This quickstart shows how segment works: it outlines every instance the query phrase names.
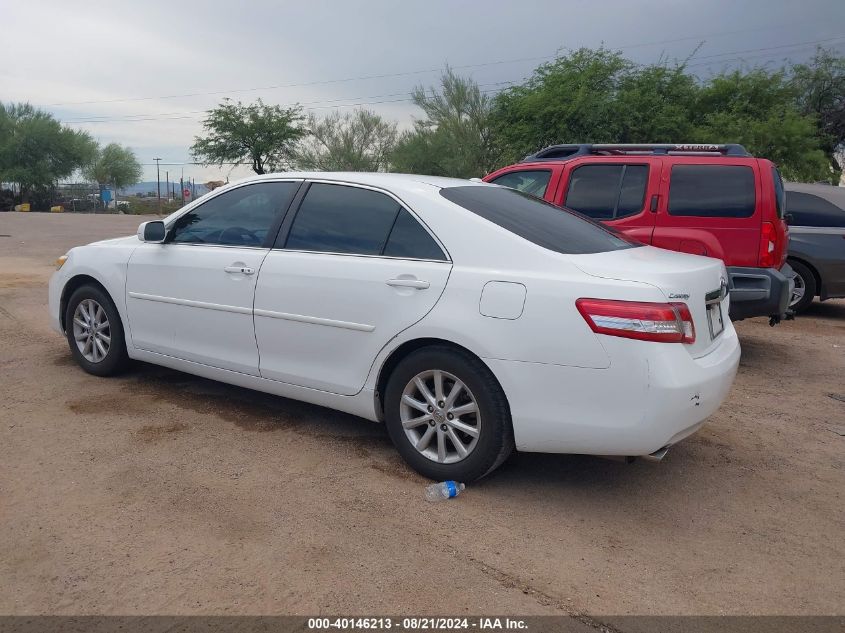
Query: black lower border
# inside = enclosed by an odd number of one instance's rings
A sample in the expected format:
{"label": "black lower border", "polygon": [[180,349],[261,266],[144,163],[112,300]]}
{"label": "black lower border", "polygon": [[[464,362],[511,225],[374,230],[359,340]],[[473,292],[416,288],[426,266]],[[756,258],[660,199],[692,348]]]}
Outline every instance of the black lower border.
{"label": "black lower border", "polygon": [[845,633],[845,616],[531,616],[332,616],[0,616],[0,633],[223,633],[236,632],[298,633],[342,631],[358,632],[363,631],[510,631],[514,633],[536,632],[593,633]]}

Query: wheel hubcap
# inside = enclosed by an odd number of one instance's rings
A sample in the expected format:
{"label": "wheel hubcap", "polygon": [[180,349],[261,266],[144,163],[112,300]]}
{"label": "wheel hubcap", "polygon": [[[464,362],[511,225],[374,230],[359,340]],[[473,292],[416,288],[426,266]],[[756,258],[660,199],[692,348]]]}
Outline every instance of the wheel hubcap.
{"label": "wheel hubcap", "polygon": [[462,461],[475,449],[481,430],[481,417],[476,400],[470,389],[454,375],[440,370],[428,370],[417,375],[408,383],[403,392],[400,405],[400,419],[407,438],[416,450],[430,460],[446,464]]}
{"label": "wheel hubcap", "polygon": [[110,323],[105,311],[99,303],[92,299],[84,299],[76,308],[73,319],[73,336],[78,349],[85,359],[92,363],[98,363],[104,360],[108,353],[111,341]]}
{"label": "wheel hubcap", "polygon": [[791,296],[790,307],[795,305],[802,300],[805,294],[806,288],[804,280],[800,275],[796,274],[794,278],[794,289]]}

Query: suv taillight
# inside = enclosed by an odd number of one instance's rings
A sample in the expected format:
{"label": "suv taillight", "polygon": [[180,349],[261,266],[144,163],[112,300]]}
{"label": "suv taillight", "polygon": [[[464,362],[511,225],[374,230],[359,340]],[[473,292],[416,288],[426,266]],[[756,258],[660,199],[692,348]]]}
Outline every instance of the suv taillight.
{"label": "suv taillight", "polygon": [[587,298],[581,298],[576,301],[577,308],[594,333],[648,341],[691,344],[695,342],[695,330],[691,314],[686,303],[660,303],[640,302]]}
{"label": "suv taillight", "polygon": [[775,267],[780,259],[777,247],[778,243],[777,233],[774,224],[766,221],[762,223],[759,251],[758,263],[760,267],[765,268]]}

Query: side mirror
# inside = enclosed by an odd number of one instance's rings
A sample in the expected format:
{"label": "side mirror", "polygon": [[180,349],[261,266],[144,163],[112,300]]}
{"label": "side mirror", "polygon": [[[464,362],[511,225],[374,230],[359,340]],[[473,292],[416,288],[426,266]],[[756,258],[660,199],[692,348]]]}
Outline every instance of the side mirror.
{"label": "side mirror", "polygon": [[787,213],[784,215],[784,219],[787,224],[788,225],[792,225],[794,221],[794,217],[791,213]]}
{"label": "side mirror", "polygon": [[166,235],[166,229],[163,221],[149,221],[140,224],[137,234],[139,240],[150,243],[160,243],[164,242]]}

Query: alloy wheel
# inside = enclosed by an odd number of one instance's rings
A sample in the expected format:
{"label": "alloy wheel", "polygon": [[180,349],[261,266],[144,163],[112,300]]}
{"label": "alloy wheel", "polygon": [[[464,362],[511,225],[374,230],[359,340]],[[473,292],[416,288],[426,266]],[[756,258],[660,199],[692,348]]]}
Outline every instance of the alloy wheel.
{"label": "alloy wheel", "polygon": [[806,285],[803,278],[800,274],[796,274],[793,279],[794,283],[794,288],[790,300],[789,307],[793,307],[799,303],[804,297],[806,289]]}
{"label": "alloy wheel", "polygon": [[111,342],[111,329],[107,314],[103,307],[93,299],[84,299],[78,304],[73,317],[73,334],[77,347],[84,358],[91,363],[98,363],[104,360],[108,354]]}
{"label": "alloy wheel", "polygon": [[433,461],[444,464],[456,463],[468,457],[476,447],[481,431],[481,416],[476,399],[468,387],[454,375],[441,370],[428,370],[418,374],[408,382],[402,394],[400,405],[400,420],[406,436],[411,444],[420,454]]}

